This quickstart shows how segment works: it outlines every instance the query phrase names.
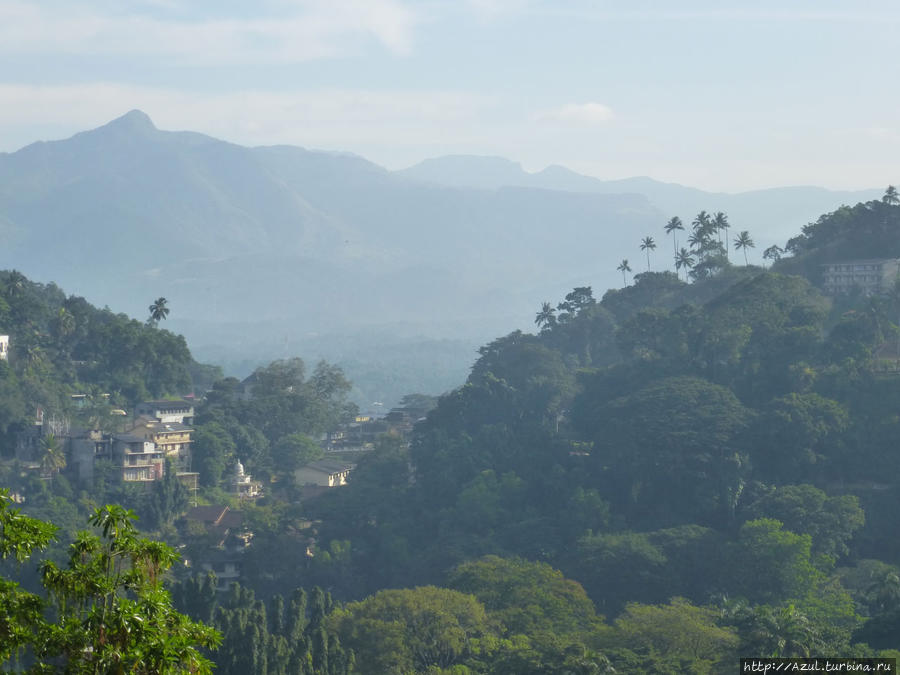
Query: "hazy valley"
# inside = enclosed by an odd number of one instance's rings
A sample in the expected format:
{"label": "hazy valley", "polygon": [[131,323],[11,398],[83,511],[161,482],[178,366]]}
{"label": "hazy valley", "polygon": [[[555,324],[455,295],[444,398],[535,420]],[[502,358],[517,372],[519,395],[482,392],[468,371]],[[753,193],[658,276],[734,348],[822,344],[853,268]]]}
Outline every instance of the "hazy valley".
{"label": "hazy valley", "polygon": [[532,175],[506,159],[457,156],[431,159],[403,171],[390,172],[358,156],[311,151],[291,146],[245,148],[196,133],[160,131],[138,110],[102,126],[61,141],[38,142],[0,157],[0,231],[5,239],[0,266],[18,269],[33,279],[54,283],[111,309],[141,316],[152,298],[165,296],[173,309],[168,325],[186,336],[195,355],[242,376],[271,358],[301,355],[312,361],[322,358],[345,365],[360,404],[383,399],[395,401],[407,391],[443,392],[462,382],[479,345],[496,335],[531,326],[538,299],[560,297],[574,286],[591,285],[598,290],[622,285],[616,266],[625,257],[637,273],[647,266],[637,245],[645,235],[656,235],[658,246],[651,259],[652,269],[672,269],[670,241],[661,228],[674,214],[688,220],[700,210],[728,212],[734,230],[750,229],[758,245],[755,255],[836,206],[876,197],[880,190],[850,193],[799,187],[731,194],[711,193],[645,178],[602,181],[553,166]]}

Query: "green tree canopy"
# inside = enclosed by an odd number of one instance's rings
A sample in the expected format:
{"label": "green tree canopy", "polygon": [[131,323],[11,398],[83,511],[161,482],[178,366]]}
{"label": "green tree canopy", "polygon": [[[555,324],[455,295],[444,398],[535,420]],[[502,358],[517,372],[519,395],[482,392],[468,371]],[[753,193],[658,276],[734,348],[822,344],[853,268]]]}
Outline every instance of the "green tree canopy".
{"label": "green tree canopy", "polygon": [[812,539],[812,551],[835,557],[846,555],[849,551],[848,543],[854,532],[864,525],[865,515],[856,496],[842,495],[831,497],[821,490],[811,485],[803,484],[774,488],[760,497],[747,507],[746,512],[748,519],[768,518],[781,521],[786,529],[799,534],[809,534]]}
{"label": "green tree canopy", "polygon": [[425,672],[431,669],[446,669],[463,662],[475,653],[479,639],[490,634],[491,630],[484,607],[472,596],[456,591],[429,586],[410,589],[381,591],[366,600],[348,604],[328,617],[328,626],[340,635],[341,644],[353,649],[357,657],[357,668],[360,673],[376,675],[393,672]]}
{"label": "green tree canopy", "polygon": [[587,634],[602,621],[595,613],[594,605],[577,582],[567,579],[561,573],[545,563],[531,562],[518,558],[506,559],[494,555],[461,564],[450,573],[449,587],[475,596],[493,616],[497,617],[511,633],[534,634],[545,630],[560,635]]}
{"label": "green tree canopy", "polygon": [[717,613],[714,609],[696,606],[682,598],[673,598],[668,605],[645,605],[630,603],[622,614],[615,622],[614,645],[647,654],[659,654],[688,660],[696,673],[718,673],[727,671],[737,658],[738,637],[732,629],[719,627]]}
{"label": "green tree canopy", "polygon": [[[198,650],[217,646],[219,639],[217,632],[174,611],[169,595],[162,587],[164,574],[178,558],[176,552],[165,544],[139,537],[133,523],[136,515],[112,504],[95,510],[90,522],[100,533],[80,532],[71,546],[67,567],[61,567],[49,560],[41,565],[42,581],[56,607],[53,621],[43,615],[45,600],[20,590],[15,583],[0,578],[0,605],[4,610],[0,623],[0,666],[17,651],[27,647],[41,667],[63,666],[64,672],[212,673],[211,664]],[[23,560],[52,541],[54,526],[22,515],[9,507],[9,498],[4,490],[0,494],[0,554]]]}
{"label": "green tree canopy", "polygon": [[607,475],[622,506],[645,513],[665,509],[673,515],[714,519],[727,516],[734,507],[746,471],[741,436],[752,415],[729,390],[701,379],[690,377],[673,377],[654,382],[631,394],[582,411],[580,425],[594,440],[593,459],[598,470]]}

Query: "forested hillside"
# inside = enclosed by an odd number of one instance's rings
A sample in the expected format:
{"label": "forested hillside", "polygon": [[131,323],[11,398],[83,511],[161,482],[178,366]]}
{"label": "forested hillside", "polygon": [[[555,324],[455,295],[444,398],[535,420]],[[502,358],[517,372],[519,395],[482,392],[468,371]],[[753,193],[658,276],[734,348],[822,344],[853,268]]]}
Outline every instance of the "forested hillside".
{"label": "forested hillside", "polygon": [[68,296],[56,285],[35,283],[16,271],[1,271],[0,276],[0,331],[10,337],[10,355],[8,361],[0,361],[0,433],[4,440],[0,456],[9,457],[15,444],[10,434],[22,429],[24,422],[33,420],[39,408],[48,414],[86,423],[91,417],[109,423],[109,410],[129,409],[139,400],[192,394],[195,387],[202,393],[220,371],[194,363],[183,337],[162,329],[153,321],[142,322],[104,309],[97,309],[78,296]]}
{"label": "forested hillside", "polygon": [[[300,360],[279,361],[256,372],[252,397],[243,396],[235,379],[218,379],[198,406],[196,449],[203,500],[227,500],[225,469],[238,459],[264,479],[266,494],[252,505],[229,501],[253,535],[243,554],[240,583],[216,592],[216,579],[192,568],[180,570],[170,586],[175,607],[223,634],[219,651],[205,651],[223,673],[604,673],[722,673],[735,669],[738,656],[898,656],[900,628],[900,454],[899,292],[824,296],[816,274],[788,274],[847,257],[891,255],[900,236],[900,208],[889,190],[883,199],[826,215],[803,231],[771,269],[730,263],[711,237],[695,247],[698,258],[688,283],[671,272],[645,272],[599,298],[585,285],[554,301],[535,300],[535,333],[513,332],[482,347],[465,384],[444,396],[409,436],[384,435],[359,458],[347,485],[308,500],[292,469],[320,453],[318,434],[354,413],[344,400],[350,385],[339,370],[322,363],[308,375]],[[151,528],[193,560],[232,544],[177,520],[187,503],[177,487],[161,484],[138,501]],[[96,382],[140,394],[170,391],[181,379],[151,379],[152,368],[138,369],[141,340],[176,339],[158,328],[91,310],[87,316],[133,326],[135,350],[114,360],[105,352],[90,352],[115,378]],[[64,343],[51,332],[72,299],[20,279],[23,296],[58,297],[43,311],[49,336],[42,338],[48,372],[65,373]],[[53,381],[64,395],[92,361],[81,356],[68,376],[40,379],[37,359],[6,368],[6,382],[27,407],[36,383]],[[24,493],[45,514],[67,514],[54,495],[90,500],[56,479]],[[71,354],[88,354],[86,346],[72,338]],[[17,297],[6,292],[11,317]]]}
{"label": "forested hillside", "polygon": [[[898,531],[898,461],[900,382],[896,363],[884,359],[885,346],[897,341],[898,294],[831,301],[803,277],[728,264],[689,285],[669,273],[638,273],[633,284],[595,300],[590,288],[576,288],[557,304],[547,302],[537,314],[538,334],[512,333],[485,346],[465,385],[447,396],[417,429],[411,448],[387,444],[360,465],[348,489],[315,506],[331,538],[348,542],[351,554],[339,588],[353,598],[386,587],[454,583],[467,560],[524,559],[548,563],[582,585],[609,626],[578,637],[584,647],[599,650],[628,673],[640,662],[643,672],[670,672],[668,659],[680,654],[690,672],[719,672],[734,654],[868,654],[898,647],[900,550],[890,533]],[[900,241],[900,207],[887,198],[824,216],[788,248],[802,255],[823,255],[818,242],[852,242],[824,257],[893,255],[886,242]],[[709,630],[704,645],[687,654],[687,629]],[[506,623],[508,638],[518,630]],[[779,270],[796,263],[785,258]]]}

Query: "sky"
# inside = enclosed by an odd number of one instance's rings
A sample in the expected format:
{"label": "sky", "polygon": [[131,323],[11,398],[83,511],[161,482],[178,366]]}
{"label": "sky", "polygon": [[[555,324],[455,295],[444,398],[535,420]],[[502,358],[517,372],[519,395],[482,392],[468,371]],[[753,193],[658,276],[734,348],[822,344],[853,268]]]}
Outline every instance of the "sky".
{"label": "sky", "polygon": [[900,182],[900,4],[893,0],[759,0],[738,2],[726,0],[283,0],[35,0],[0,0],[0,151],[12,152],[34,141],[61,138],[100,125],[137,107],[147,113],[161,129],[198,131],[243,145],[289,144],[358,154],[393,170],[444,154],[498,155],[518,161],[531,172],[555,163],[605,180],[641,175],[706,189],[732,192],[785,185],[819,185],[835,189],[874,188]]}

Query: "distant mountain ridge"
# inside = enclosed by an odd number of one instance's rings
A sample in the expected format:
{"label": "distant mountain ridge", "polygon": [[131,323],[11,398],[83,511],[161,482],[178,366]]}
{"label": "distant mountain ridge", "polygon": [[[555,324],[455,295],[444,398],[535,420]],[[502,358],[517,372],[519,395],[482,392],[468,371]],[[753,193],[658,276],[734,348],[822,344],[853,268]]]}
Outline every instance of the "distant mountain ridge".
{"label": "distant mountain ridge", "polygon": [[[516,327],[529,328],[539,301],[560,298],[574,286],[593,285],[598,296],[622,280],[615,267],[625,257],[637,273],[646,267],[637,245],[643,236],[654,235],[659,247],[650,260],[655,270],[671,266],[671,249],[662,227],[672,214],[688,221],[698,209],[727,210],[735,227],[752,230],[760,250],[771,237],[782,243],[807,222],[847,201],[848,194],[798,188],[723,196],[641,178],[604,182],[555,166],[533,175],[503,158],[439,158],[395,173],[355,155],[314,151],[292,146],[243,147],[194,132],[158,130],[145,112],[133,111],[103,126],[63,140],[34,143],[14,153],[0,153],[0,267],[17,268],[36,280],[56,283],[101,305],[141,317],[154,297],[169,298],[171,328],[184,332],[200,360],[207,353],[260,362],[276,356],[321,356],[333,361],[351,357],[344,340],[328,340],[325,336],[398,334],[404,339],[461,340],[473,347]],[[424,349],[420,361],[410,367],[429,372]],[[458,364],[461,379],[469,362]]]}
{"label": "distant mountain ridge", "polygon": [[687,222],[701,210],[726,212],[733,223],[743,223],[743,227],[763,233],[765,237],[788,236],[783,230],[793,228],[795,232],[803,225],[842,204],[850,205],[881,197],[882,188],[853,191],[838,191],[812,186],[789,186],[734,193],[709,192],[675,183],[665,183],[643,176],[612,180],[603,180],[580,174],[557,164],[533,173],[525,171],[520,163],[499,157],[466,155],[450,155],[426,160],[395,173],[411,180],[460,188],[498,189],[504,187],[528,187],[551,190],[600,194],[639,194],[645,196],[655,207],[671,216],[677,215]]}
{"label": "distant mountain ridge", "polygon": [[[640,195],[572,195],[515,187],[488,194],[478,190],[456,190],[409,181],[361,158],[286,146],[247,148],[195,133],[159,131],[145,113],[132,111],[117,120],[61,141],[39,142],[0,157],[0,214],[6,247],[0,261],[48,281],[53,280],[135,314],[145,303],[132,298],[144,288],[182,296],[180,305],[195,318],[217,319],[202,288],[236,286],[230,268],[252,270],[230,294],[235,311],[282,317],[288,304],[270,292],[277,284],[268,261],[281,268],[283,290],[302,300],[294,310],[299,315],[314,309],[327,321],[345,322],[349,313],[361,323],[414,318],[429,306],[441,305],[449,314],[463,309],[488,286],[500,294],[506,272],[552,271],[561,262],[583,274],[594,267],[594,256],[571,251],[559,235],[577,236],[589,224],[587,236],[597,246],[611,235],[596,230],[605,223],[638,228],[661,215]],[[311,293],[331,295],[309,278],[311,270],[320,278],[328,278],[337,297],[353,298],[353,289],[369,293],[369,302],[352,310],[331,298],[324,314]],[[435,304],[434,292],[456,294]],[[431,288],[431,297],[423,298],[421,288]],[[393,305],[400,317],[384,313]],[[260,294],[257,279],[268,292]]]}

